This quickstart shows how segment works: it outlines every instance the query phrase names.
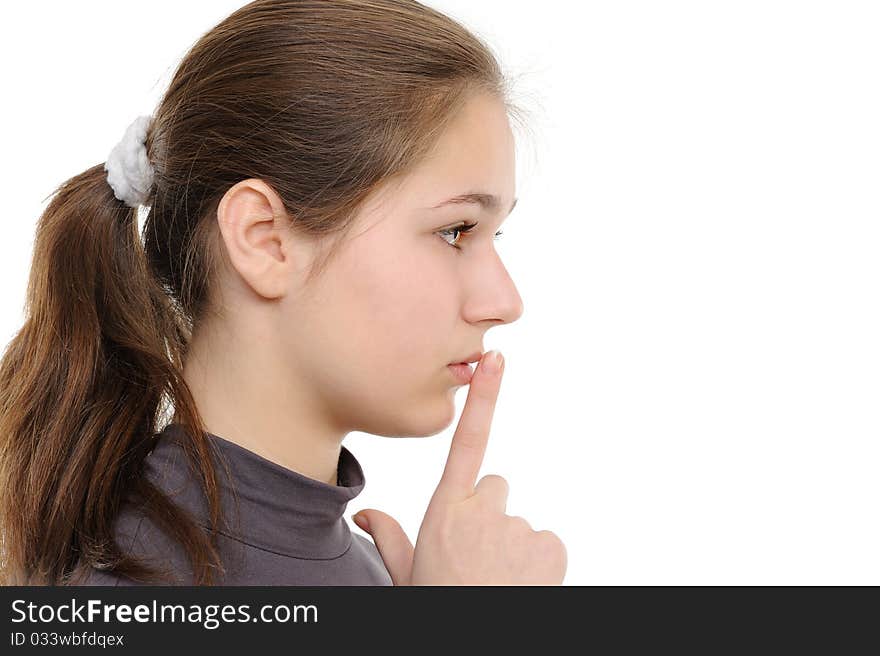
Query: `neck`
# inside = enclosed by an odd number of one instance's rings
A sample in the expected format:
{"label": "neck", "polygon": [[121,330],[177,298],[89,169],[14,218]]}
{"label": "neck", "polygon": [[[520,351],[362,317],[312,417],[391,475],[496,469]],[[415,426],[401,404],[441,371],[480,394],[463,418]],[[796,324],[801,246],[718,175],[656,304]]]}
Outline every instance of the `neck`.
{"label": "neck", "polygon": [[222,330],[207,328],[193,334],[184,368],[184,377],[208,431],[259,455],[266,459],[310,478],[332,485],[337,485],[337,469],[344,432],[336,429],[315,410],[322,407],[310,392],[308,381],[297,378],[294,373],[279,365],[278,352],[271,335],[255,335],[253,329],[242,330],[233,323]]}

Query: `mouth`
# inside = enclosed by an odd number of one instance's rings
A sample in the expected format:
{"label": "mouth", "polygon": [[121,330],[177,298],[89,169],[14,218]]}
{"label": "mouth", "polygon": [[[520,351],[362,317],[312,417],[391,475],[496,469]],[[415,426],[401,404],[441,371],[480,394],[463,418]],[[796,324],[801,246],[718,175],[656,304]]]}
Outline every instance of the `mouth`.
{"label": "mouth", "polygon": [[482,351],[478,351],[458,361],[449,363],[453,365],[461,364],[468,365],[474,363],[479,362],[482,356]]}
{"label": "mouth", "polygon": [[479,362],[482,356],[482,351],[477,351],[467,356],[456,362],[450,363],[447,367],[459,385],[469,385],[475,373],[476,367],[472,364]]}
{"label": "mouth", "polygon": [[447,368],[453,376],[459,385],[468,385],[471,381],[476,370],[468,363],[454,363],[447,366]]}

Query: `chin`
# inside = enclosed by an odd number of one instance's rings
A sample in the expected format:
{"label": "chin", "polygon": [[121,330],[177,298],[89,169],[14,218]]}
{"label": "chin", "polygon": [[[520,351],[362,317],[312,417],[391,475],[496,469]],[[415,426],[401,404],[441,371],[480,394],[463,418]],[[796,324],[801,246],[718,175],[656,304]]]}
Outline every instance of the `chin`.
{"label": "chin", "polygon": [[454,400],[454,389],[446,395],[441,397],[442,401],[435,400],[432,404],[409,404],[405,406],[403,412],[387,418],[383,426],[374,426],[375,430],[363,429],[364,432],[387,437],[428,437],[436,435],[447,429],[455,419],[456,410]]}

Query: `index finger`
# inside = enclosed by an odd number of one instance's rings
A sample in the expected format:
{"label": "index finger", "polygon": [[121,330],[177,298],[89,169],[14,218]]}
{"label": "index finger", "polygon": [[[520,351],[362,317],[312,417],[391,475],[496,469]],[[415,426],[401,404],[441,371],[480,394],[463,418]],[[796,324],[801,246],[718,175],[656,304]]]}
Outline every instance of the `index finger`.
{"label": "index finger", "polygon": [[[465,405],[451,443],[448,458],[437,491],[449,501],[463,500],[472,494],[485,452],[503,372],[503,359],[498,351],[493,350],[483,355],[471,381]],[[497,353],[498,358],[497,371],[492,372],[491,362]]]}

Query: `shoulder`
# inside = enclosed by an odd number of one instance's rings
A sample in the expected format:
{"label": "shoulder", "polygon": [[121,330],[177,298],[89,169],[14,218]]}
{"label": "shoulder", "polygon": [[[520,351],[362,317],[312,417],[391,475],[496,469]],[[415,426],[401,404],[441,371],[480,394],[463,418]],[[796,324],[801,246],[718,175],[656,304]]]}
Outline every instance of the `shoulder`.
{"label": "shoulder", "polygon": [[[181,546],[169,538],[141,509],[131,506],[124,506],[114,523],[114,538],[119,549],[125,554],[137,559],[149,567],[160,569],[169,568],[178,577],[189,570],[188,561]],[[83,576],[83,581],[74,585],[96,586],[168,585],[165,583],[147,583],[136,581],[109,571],[100,570],[90,567]]]}

